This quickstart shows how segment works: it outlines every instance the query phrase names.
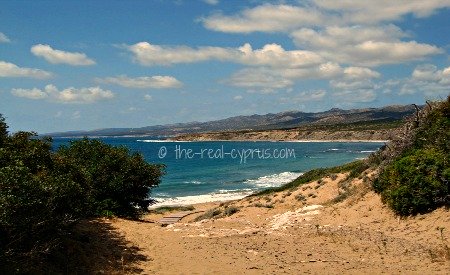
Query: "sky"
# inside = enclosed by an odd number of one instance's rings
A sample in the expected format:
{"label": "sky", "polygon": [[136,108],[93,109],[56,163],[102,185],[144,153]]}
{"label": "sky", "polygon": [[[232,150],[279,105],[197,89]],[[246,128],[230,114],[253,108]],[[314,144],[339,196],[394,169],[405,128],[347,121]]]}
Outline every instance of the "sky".
{"label": "sky", "polygon": [[377,107],[398,104],[424,104],[426,100],[438,100],[450,94],[450,0],[380,0],[376,1],[342,0],[265,1],[251,0],[144,0],[122,1],[108,0],[86,1],[0,1],[0,112],[6,119],[11,131],[34,131],[40,133],[107,128],[136,127],[194,121],[206,121],[241,115],[264,114],[294,110],[314,112],[337,108],[347,109]]}

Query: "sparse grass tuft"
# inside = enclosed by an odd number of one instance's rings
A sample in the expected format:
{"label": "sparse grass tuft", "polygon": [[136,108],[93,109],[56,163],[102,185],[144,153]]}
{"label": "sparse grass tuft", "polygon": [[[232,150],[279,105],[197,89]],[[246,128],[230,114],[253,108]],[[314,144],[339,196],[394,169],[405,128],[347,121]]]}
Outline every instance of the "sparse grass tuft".
{"label": "sparse grass tuft", "polygon": [[273,204],[264,204],[257,202],[259,203],[256,203],[252,206],[256,207],[267,208],[271,208],[269,209],[274,208]]}
{"label": "sparse grass tuft", "polygon": [[240,209],[239,208],[234,206],[229,206],[231,207],[226,207],[223,214],[225,215],[223,216],[230,216],[238,212],[239,212]]}
{"label": "sparse grass tuft", "polygon": [[150,210],[149,213],[159,214],[163,214],[168,212],[179,211],[191,211],[195,209],[195,207],[190,205],[188,206],[163,206],[153,209]]}
{"label": "sparse grass tuft", "polygon": [[222,214],[222,210],[221,210],[218,208],[214,208],[209,210],[203,214],[197,217],[196,217],[194,221],[197,222],[205,219],[209,219],[214,218]]}

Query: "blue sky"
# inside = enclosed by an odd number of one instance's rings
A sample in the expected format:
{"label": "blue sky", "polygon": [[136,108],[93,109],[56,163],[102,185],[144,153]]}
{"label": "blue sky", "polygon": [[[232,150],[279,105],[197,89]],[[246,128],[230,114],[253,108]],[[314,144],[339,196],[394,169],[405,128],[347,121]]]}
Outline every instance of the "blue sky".
{"label": "blue sky", "polygon": [[327,110],[331,108],[362,108],[398,104],[423,103],[428,99],[445,98],[450,92],[450,0],[370,1],[348,0],[265,1],[251,0],[181,0],[109,1],[0,1],[0,112],[6,117],[12,131],[36,131],[40,133],[118,127],[135,127],[191,121],[205,121],[240,115],[261,114],[293,110],[312,112]]}

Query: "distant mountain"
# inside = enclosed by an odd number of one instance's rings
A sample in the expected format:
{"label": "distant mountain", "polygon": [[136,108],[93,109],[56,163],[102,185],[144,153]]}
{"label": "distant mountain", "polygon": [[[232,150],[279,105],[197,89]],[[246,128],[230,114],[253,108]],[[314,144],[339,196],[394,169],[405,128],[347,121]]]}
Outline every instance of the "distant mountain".
{"label": "distant mountain", "polygon": [[211,132],[224,131],[249,130],[290,129],[305,125],[329,125],[346,123],[382,121],[393,121],[402,119],[406,116],[414,113],[415,109],[413,105],[396,105],[379,108],[372,108],[345,110],[334,108],[325,112],[310,113],[298,111],[289,111],[272,114],[272,113],[261,115],[256,114],[248,116],[237,116],[224,119],[206,122],[193,122],[151,126],[136,128],[114,128],[100,129],[88,131],[75,131],[52,133],[46,134],[47,136],[60,137],[101,136],[174,136],[180,134]]}

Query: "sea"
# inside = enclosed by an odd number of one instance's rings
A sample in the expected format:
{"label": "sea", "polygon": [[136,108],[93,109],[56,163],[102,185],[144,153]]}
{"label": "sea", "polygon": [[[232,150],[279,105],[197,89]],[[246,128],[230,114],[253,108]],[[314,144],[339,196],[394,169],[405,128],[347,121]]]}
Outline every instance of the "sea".
{"label": "sea", "polygon": [[[198,141],[188,142],[164,140],[148,137],[104,137],[99,139],[108,144],[116,146],[126,146],[133,152],[140,152],[148,162],[165,164],[166,172],[159,186],[152,189],[149,196],[157,201],[152,207],[171,205],[186,205],[197,203],[238,199],[263,189],[280,186],[295,179],[303,173],[314,168],[338,166],[359,159],[363,159],[384,145],[384,142],[315,142],[255,141]],[[55,149],[62,145],[66,145],[73,139],[67,138],[53,138],[53,145]]]}

